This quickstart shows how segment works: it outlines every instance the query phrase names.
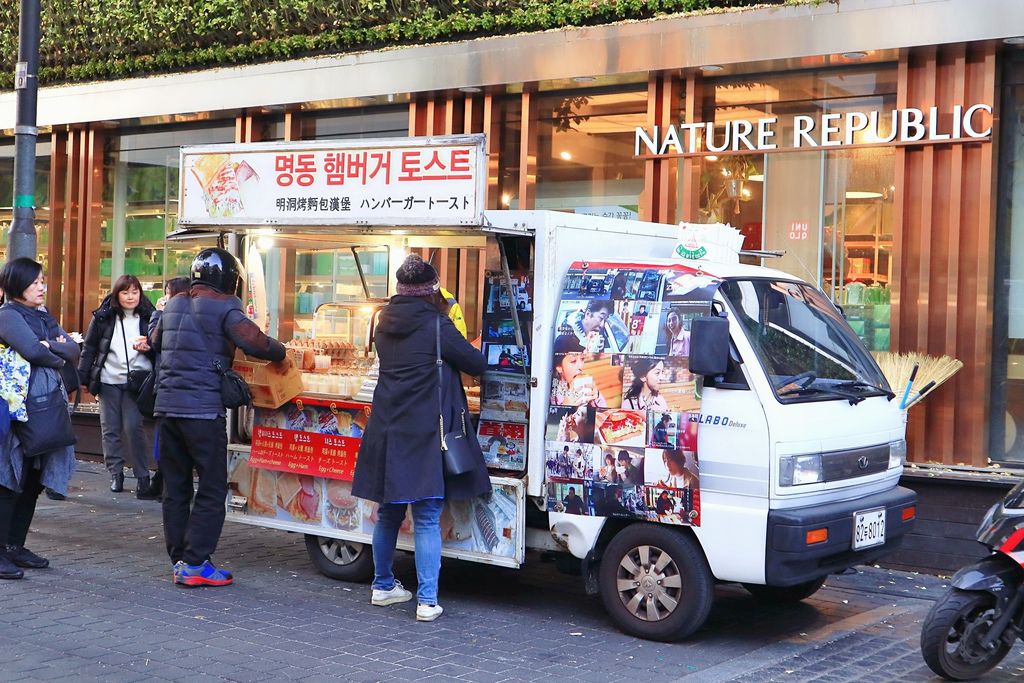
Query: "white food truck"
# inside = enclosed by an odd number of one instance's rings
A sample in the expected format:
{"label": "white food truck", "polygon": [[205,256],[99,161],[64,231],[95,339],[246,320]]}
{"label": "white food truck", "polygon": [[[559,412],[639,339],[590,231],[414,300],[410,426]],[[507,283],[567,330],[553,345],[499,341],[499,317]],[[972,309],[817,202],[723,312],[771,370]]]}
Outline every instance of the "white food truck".
{"label": "white food truck", "polygon": [[[394,140],[326,141],[183,147],[178,238],[228,234],[250,269],[249,305],[254,316],[274,319],[282,305],[274,292],[294,292],[295,337],[288,353],[304,369],[302,394],[238,412],[229,449],[228,520],[305,534],[311,558],[320,571],[334,578],[362,582],[373,576],[370,544],[377,506],[351,497],[351,476],[375,381],[373,334],[377,311],[392,291],[395,269],[412,249],[434,258],[442,249],[462,292],[473,292],[462,301],[489,364],[478,388],[468,384],[482,449],[491,468],[494,496],[449,505],[442,520],[444,556],[519,568],[531,549],[561,554],[559,565],[579,571],[589,593],[599,593],[610,617],[624,632],[660,641],[684,638],[702,625],[711,610],[715,582],[739,582],[757,597],[796,601],[815,593],[828,574],[875,560],[898,545],[915,519],[915,494],[897,485],[905,460],[905,419],[877,363],[820,288],[785,273],[760,266],[679,259],[706,251],[694,243],[680,249],[678,226],[547,211],[484,211],[486,156],[481,135]],[[399,548],[412,550],[411,521],[400,535]],[[271,296],[263,302],[260,273],[266,268]]]}

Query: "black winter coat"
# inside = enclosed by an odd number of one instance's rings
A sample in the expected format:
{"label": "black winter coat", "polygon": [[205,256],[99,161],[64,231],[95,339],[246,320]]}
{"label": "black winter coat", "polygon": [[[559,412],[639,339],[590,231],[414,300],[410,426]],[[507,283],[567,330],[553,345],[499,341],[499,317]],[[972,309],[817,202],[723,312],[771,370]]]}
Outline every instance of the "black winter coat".
{"label": "black winter coat", "polygon": [[221,377],[214,364],[217,360],[225,370],[231,367],[236,346],[249,355],[266,360],[279,361],[285,359],[286,351],[282,344],[266,335],[243,313],[241,302],[237,296],[223,294],[206,285],[194,285],[188,294],[178,294],[168,301],[156,326],[150,334],[150,345],[160,356],[155,408],[155,414],[186,417],[195,416],[225,415],[220,391]]}
{"label": "black winter coat", "polygon": [[[380,368],[370,416],[358,454],[352,490],[355,496],[379,502],[410,502],[431,498],[464,499],[482,495],[490,491],[490,483],[484,460],[470,422],[459,372],[479,376],[486,368],[486,360],[458,331],[450,320],[429,303],[417,297],[394,296],[381,312],[375,338]],[[445,479],[440,448],[436,349],[436,321],[440,318],[443,388],[441,404],[446,430],[453,430],[465,410],[469,440],[479,454],[479,467],[462,475]]]}
{"label": "black winter coat", "polygon": [[[117,312],[111,304],[113,294],[108,294],[94,312],[85,338],[84,347],[78,368],[79,379],[93,395],[99,395],[101,388],[101,372],[109,353],[115,326]],[[140,319],[140,330],[143,335],[148,331],[151,316],[155,311],[155,306],[143,295],[136,309]],[[146,354],[152,362],[155,354],[150,352]]]}

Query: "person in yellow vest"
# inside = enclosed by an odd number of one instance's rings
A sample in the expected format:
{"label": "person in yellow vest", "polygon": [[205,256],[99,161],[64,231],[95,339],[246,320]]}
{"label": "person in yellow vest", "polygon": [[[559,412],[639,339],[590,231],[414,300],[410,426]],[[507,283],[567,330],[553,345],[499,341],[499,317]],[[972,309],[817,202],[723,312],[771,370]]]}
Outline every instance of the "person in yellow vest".
{"label": "person in yellow vest", "polygon": [[440,288],[440,294],[444,297],[448,304],[448,316],[458,330],[464,338],[468,338],[468,333],[466,323],[461,308],[453,294],[443,288]]}

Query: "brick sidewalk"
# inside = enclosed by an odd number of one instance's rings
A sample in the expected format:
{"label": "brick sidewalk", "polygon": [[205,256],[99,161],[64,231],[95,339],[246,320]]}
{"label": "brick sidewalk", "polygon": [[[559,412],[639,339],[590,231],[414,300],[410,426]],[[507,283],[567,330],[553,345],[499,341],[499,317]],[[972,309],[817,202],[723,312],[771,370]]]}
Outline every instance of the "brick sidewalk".
{"label": "brick sidewalk", "polygon": [[[565,577],[533,555],[526,569],[517,571],[445,560],[441,580],[442,619],[425,625],[414,621],[414,602],[382,609],[369,605],[369,587],[330,580],[314,571],[300,535],[228,523],[215,559],[236,574],[235,586],[186,590],[173,586],[161,536],[159,504],[107,491],[107,476],[100,465],[81,462],[70,499],[61,503],[42,498],[28,545],[52,559],[52,570],[28,571],[25,581],[0,581],[0,678],[4,681],[132,681],[204,679],[232,681],[389,681],[393,680],[470,681],[616,681],[620,680],[755,681],[931,680],[916,648],[921,619],[944,585],[939,579],[867,568],[853,575],[830,578],[826,588],[805,603],[775,608],[759,603],[739,587],[723,586],[706,627],[685,643],[665,644],[637,640],[617,632],[606,618],[598,600],[584,595],[578,577]],[[1018,647],[991,680],[1019,673],[1024,657]],[[410,586],[416,583],[411,556],[401,555],[395,572]]]}

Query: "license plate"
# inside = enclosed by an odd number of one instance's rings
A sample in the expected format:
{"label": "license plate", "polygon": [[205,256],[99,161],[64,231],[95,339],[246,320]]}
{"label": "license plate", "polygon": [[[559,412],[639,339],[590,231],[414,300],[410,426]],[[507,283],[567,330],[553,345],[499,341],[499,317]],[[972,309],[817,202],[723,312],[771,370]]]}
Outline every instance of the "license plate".
{"label": "license plate", "polygon": [[885,539],[886,511],[885,507],[863,511],[855,512],[853,518],[854,524],[852,549],[857,550],[884,544]]}

